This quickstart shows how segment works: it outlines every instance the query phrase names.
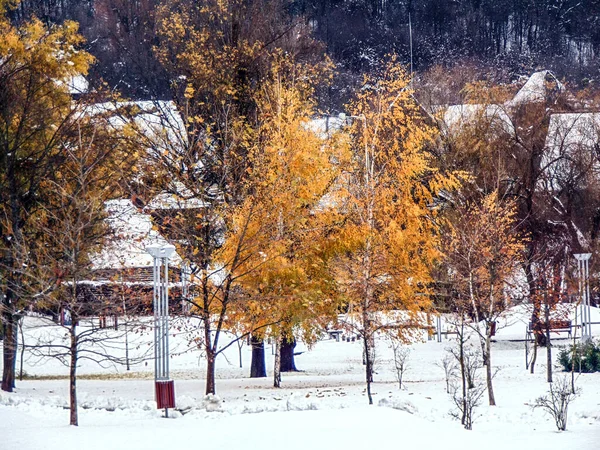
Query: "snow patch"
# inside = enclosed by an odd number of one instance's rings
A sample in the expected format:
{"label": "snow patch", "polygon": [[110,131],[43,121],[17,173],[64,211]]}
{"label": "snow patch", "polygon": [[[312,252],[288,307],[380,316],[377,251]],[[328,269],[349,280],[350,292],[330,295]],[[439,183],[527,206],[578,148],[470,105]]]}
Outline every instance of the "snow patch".
{"label": "snow patch", "polygon": [[378,406],[382,407],[386,407],[406,412],[410,414],[416,414],[418,411],[417,407],[411,402],[405,399],[393,396],[389,398],[383,398],[378,401]]}

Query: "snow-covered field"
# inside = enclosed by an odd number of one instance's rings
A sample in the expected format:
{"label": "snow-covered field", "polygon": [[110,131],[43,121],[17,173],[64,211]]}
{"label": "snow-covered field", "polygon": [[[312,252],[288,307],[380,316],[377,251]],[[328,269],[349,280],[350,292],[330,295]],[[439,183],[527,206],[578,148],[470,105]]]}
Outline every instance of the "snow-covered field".
{"label": "snow-covered field", "polygon": [[[204,362],[198,352],[176,353],[185,347],[186,340],[182,334],[172,339],[171,374],[175,384],[178,411],[170,411],[170,419],[163,418],[154,401],[153,361],[140,361],[127,372],[122,366],[101,368],[83,360],[80,372],[87,378],[78,380],[80,427],[68,426],[68,383],[66,379],[32,379],[17,382],[16,393],[0,393],[0,449],[157,449],[161,448],[260,449],[276,446],[288,449],[365,449],[374,448],[511,449],[600,449],[600,374],[581,374],[576,381],[582,393],[570,406],[568,432],[558,433],[551,418],[540,410],[532,410],[531,404],[547,390],[544,348],[539,351],[535,375],[525,369],[524,343],[516,340],[524,338],[526,314],[516,311],[493,345],[492,359],[499,372],[494,380],[497,407],[486,406],[486,396],[477,410],[473,431],[466,431],[450,415],[453,405],[446,391],[441,361],[453,340],[419,342],[412,345],[404,389],[399,390],[394,377],[392,353],[385,339],[378,342],[373,406],[367,406],[360,343],[324,339],[310,349],[298,344],[296,362],[301,372],[283,375],[282,389],[272,389],[272,379],[249,379],[250,348],[242,347],[243,368],[239,368],[238,349],[234,344],[218,361],[217,392],[221,402],[209,402],[204,399]],[[25,353],[24,369],[30,376],[66,375],[67,369],[54,360],[44,362]],[[146,352],[151,334],[129,334],[132,355]],[[58,331],[51,328],[40,329],[35,319],[26,321],[26,342]],[[555,362],[560,345],[567,345],[567,340],[556,340],[553,352]],[[267,367],[272,367],[271,348],[267,346]],[[555,377],[562,376],[556,366]],[[598,324],[593,334],[600,335]]]}

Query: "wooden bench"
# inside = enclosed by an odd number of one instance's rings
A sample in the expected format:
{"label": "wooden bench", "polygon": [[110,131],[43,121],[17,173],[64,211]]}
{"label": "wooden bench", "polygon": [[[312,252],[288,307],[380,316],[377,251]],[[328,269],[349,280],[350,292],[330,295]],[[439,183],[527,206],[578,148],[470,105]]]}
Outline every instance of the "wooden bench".
{"label": "wooden bench", "polygon": [[[572,330],[573,326],[571,320],[563,319],[551,319],[549,323],[549,327],[550,331],[557,333],[563,332],[567,332],[570,339],[572,334]],[[541,330],[546,331],[547,326],[546,322],[540,322]],[[530,333],[534,331],[533,323],[529,322],[528,329]]]}

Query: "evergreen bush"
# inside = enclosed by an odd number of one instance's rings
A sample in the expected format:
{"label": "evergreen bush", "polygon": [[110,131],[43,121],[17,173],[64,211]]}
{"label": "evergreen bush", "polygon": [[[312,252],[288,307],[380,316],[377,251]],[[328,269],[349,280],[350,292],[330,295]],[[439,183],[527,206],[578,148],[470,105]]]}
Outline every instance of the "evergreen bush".
{"label": "evergreen bush", "polygon": [[558,360],[564,371],[571,371],[572,365],[572,358],[574,354],[574,367],[575,371],[586,373],[599,372],[600,370],[600,342],[589,342],[581,344],[582,343],[575,344],[575,348],[573,350],[573,346],[565,347],[560,351]]}

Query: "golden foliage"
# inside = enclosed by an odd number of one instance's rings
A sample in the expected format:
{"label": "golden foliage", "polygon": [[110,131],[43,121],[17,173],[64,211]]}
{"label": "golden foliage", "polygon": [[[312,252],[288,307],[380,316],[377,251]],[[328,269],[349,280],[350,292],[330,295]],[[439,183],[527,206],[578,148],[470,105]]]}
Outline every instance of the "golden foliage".
{"label": "golden foliage", "polygon": [[471,201],[456,210],[456,215],[451,222],[451,229],[447,246],[447,259],[449,263],[453,288],[459,294],[458,303],[459,307],[487,320],[494,320],[512,301],[505,292],[509,287],[524,258],[526,240],[518,228],[516,203],[511,200],[502,200],[498,198],[498,193],[496,191],[486,195],[479,201]]}
{"label": "golden foliage", "polygon": [[383,324],[375,318],[386,311],[401,309],[413,315],[429,307],[428,288],[431,282],[431,268],[440,255],[435,223],[438,215],[435,205],[436,196],[439,192],[454,190],[460,186],[460,174],[444,174],[436,169],[426,147],[434,137],[434,131],[426,122],[418,105],[413,99],[408,77],[393,57],[378,78],[366,78],[356,100],[348,108],[354,118],[350,131],[355,155],[351,168],[352,180],[347,195],[348,212],[346,225],[337,235],[340,254],[335,265],[338,280],[342,285],[351,310],[360,317],[363,336],[370,336]]}
{"label": "golden foliage", "polygon": [[251,167],[246,185],[247,193],[245,202],[231,212],[231,227],[219,256],[222,261],[239,261],[238,266],[228,266],[238,274],[243,274],[239,284],[250,299],[243,307],[231,312],[238,322],[243,321],[250,330],[261,324],[272,323],[271,328],[280,328],[288,334],[296,323],[302,326],[307,339],[315,338],[312,327],[320,320],[327,320],[336,310],[331,281],[327,276],[323,246],[326,234],[334,227],[339,213],[320,203],[340,175],[341,163],[347,159],[347,147],[339,141],[321,138],[310,128],[310,121],[315,112],[314,104],[311,99],[312,85],[307,80],[316,79],[314,67],[295,65],[282,57],[275,63],[268,82],[261,91],[257,101],[261,122],[256,143],[250,153]]}
{"label": "golden foliage", "polygon": [[34,18],[17,28],[6,17],[7,10],[14,2],[1,1],[0,6],[0,106],[0,212],[0,235],[3,239],[0,246],[10,274],[12,290],[9,294],[18,297],[26,296],[30,286],[39,282],[32,272],[39,256],[34,251],[44,251],[43,240],[36,240],[41,230],[37,215],[41,204],[52,191],[46,190],[46,181],[54,177],[62,158],[73,122],[72,99],[68,91],[67,82],[76,75],[86,74],[93,57],[79,48],[83,42],[76,23],[68,21],[59,26],[47,27],[40,21]]}

